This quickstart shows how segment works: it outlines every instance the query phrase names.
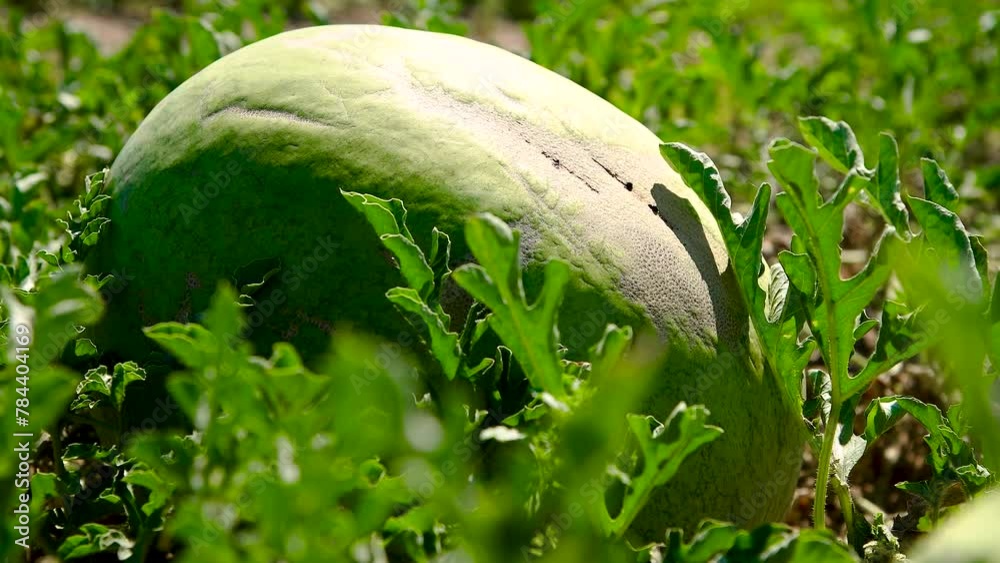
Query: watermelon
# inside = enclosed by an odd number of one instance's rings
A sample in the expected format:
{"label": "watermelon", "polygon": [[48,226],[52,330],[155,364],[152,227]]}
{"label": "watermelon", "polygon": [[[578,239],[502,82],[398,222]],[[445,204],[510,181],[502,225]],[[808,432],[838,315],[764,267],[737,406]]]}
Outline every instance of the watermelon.
{"label": "watermelon", "polygon": [[[475,212],[490,212],[520,231],[527,289],[539,287],[543,262],[555,258],[569,263],[575,275],[560,313],[561,339],[572,357],[583,357],[610,322],[656,332],[669,350],[669,362],[645,409],[663,420],[679,401],[705,404],[726,434],[686,461],[680,475],[656,493],[631,529],[636,538],[662,539],[665,526],[692,527],[706,516],[751,525],[781,519],[793,495],[803,447],[797,407],[784,402],[774,376],[764,368],[721,238],[711,214],[659,155],[660,138],[599,97],[559,75],[501,49],[456,36],[376,26],[327,26],[291,31],[242,48],[213,63],[167,96],[147,117],[117,157],[109,174],[111,228],[91,266],[98,271],[121,273],[125,288],[113,297],[96,336],[122,357],[142,357],[153,348],[140,329],[161,321],[197,322],[221,279],[237,286],[254,299],[246,335],[263,354],[274,341],[292,341],[308,360],[322,354],[339,330],[358,330],[384,337],[399,351],[418,344],[411,328],[384,297],[387,289],[403,284],[397,269],[362,216],[343,199],[340,189],[402,200],[409,209],[408,228],[425,248],[433,226],[451,235],[455,264],[472,259],[462,237],[464,221]],[[469,303],[452,290],[445,296],[457,314]]]}
{"label": "watermelon", "polygon": [[1000,516],[1000,490],[993,488],[980,493],[977,497],[964,505],[950,509],[943,521],[930,533],[920,538],[909,555],[909,561],[916,563],[1000,563],[1000,539],[996,534],[996,524]]}

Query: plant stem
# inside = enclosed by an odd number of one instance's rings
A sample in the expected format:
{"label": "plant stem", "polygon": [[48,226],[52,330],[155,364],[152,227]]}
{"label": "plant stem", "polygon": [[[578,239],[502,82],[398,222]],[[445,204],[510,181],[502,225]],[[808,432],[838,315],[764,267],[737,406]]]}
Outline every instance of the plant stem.
{"label": "plant stem", "polygon": [[66,476],[66,470],[62,460],[61,431],[61,427],[59,421],[57,421],[49,431],[50,432],[51,444],[53,452],[53,468],[57,476],[61,478]]}
{"label": "plant stem", "polygon": [[816,488],[813,511],[814,527],[819,530],[826,529],[825,514],[827,490],[829,478],[833,444],[836,439],[837,415],[840,411],[841,405],[837,402],[832,402],[830,414],[825,427],[822,447],[818,462],[819,466],[816,481]]}
{"label": "plant stem", "polygon": [[854,503],[848,486],[841,486],[836,480],[832,482],[834,491],[838,498],[847,529],[849,541],[853,538],[854,522]]}

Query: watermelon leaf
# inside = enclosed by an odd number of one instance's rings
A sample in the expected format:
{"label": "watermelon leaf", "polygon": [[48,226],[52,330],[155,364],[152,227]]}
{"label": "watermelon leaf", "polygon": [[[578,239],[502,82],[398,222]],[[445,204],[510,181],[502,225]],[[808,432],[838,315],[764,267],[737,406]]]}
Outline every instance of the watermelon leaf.
{"label": "watermelon leaf", "polygon": [[820,156],[832,167],[839,172],[846,174],[856,170],[864,170],[864,162],[862,152],[852,129],[843,121],[835,122],[825,117],[814,117],[800,117],[798,121],[800,130],[807,142],[817,149]]}
{"label": "watermelon leaf", "polygon": [[674,563],[707,563],[713,561],[748,561],[794,563],[809,563],[816,561],[835,563],[844,563],[856,561],[849,549],[830,533],[809,529],[798,530],[782,524],[767,523],[750,530],[744,530],[732,524],[711,520],[704,520],[689,543],[683,542],[683,531],[678,529],[668,529],[664,561]]}
{"label": "watermelon leaf", "polygon": [[943,169],[935,160],[927,158],[921,158],[921,169],[924,181],[925,198],[950,211],[955,212],[959,201],[959,195]]}
{"label": "watermelon leaf", "polygon": [[434,286],[435,274],[421,249],[415,242],[406,225],[406,210],[402,202],[398,199],[385,200],[371,195],[341,191],[344,198],[364,216],[375,230],[382,243],[398,260],[399,270],[410,287],[417,290],[421,299],[427,299],[431,294]]}
{"label": "watermelon leaf", "polygon": [[392,288],[385,294],[388,299],[420,333],[422,338],[428,341],[429,348],[448,379],[453,379],[458,375],[471,380],[493,362],[487,358],[472,368],[466,365],[461,342],[475,343],[473,335],[460,334],[450,330],[451,318],[440,305],[441,290],[452,273],[450,269],[450,237],[436,228],[432,229],[429,259],[414,240],[406,224],[406,208],[400,199],[387,200],[370,195],[340,190],[346,200],[363,214],[378,235],[383,245],[396,257],[400,271],[409,286]]}
{"label": "watermelon leaf", "polygon": [[631,476],[620,512],[613,518],[609,515],[605,506],[601,514],[602,525],[608,534],[618,537],[622,536],[642,509],[653,490],[669,481],[677,472],[685,459],[701,447],[722,435],[723,429],[705,423],[710,412],[702,406],[688,406],[682,401],[673,410],[666,422],[662,423],[652,416],[631,414],[627,416],[629,428],[637,441],[643,458],[642,468],[639,474]]}
{"label": "watermelon leaf", "polygon": [[798,334],[802,323],[801,292],[797,285],[790,285],[783,269],[779,266],[767,273],[762,256],[763,235],[766,227],[772,187],[765,183],[758,190],[748,215],[738,223],[733,217],[730,197],[724,186],[718,169],[708,156],[679,143],[668,143],[660,146],[662,155],[706,205],[716,220],[732,264],[740,290],[764,349],[764,356],[778,376],[784,395],[791,405],[801,404],[800,386],[802,370],[812,351],[812,342],[798,342]]}
{"label": "watermelon leaf", "polygon": [[[848,368],[856,339],[855,332],[859,318],[888,279],[890,272],[883,249],[889,245],[891,230],[885,232],[864,269],[850,279],[844,280],[841,276],[840,241],[842,237],[844,209],[857,195],[866,180],[853,168],[829,200],[822,197],[814,170],[816,152],[785,139],[780,139],[771,145],[769,167],[786,190],[777,196],[777,205],[804,248],[809,267],[800,259],[793,261],[790,253],[782,253],[782,263],[794,283],[805,284],[815,280],[816,292],[805,309],[808,313],[810,326],[831,374],[833,404],[838,405],[867,387],[867,380],[852,381]],[[824,137],[828,143],[831,138],[843,139],[846,146],[833,151],[851,163],[860,158],[860,150],[850,144],[853,135],[838,128]],[[814,128],[819,121],[805,121]]]}
{"label": "watermelon leaf", "polygon": [[878,163],[875,172],[865,188],[874,198],[877,206],[883,215],[895,229],[898,234],[905,239],[909,239],[911,235],[909,225],[909,215],[906,207],[902,200],[898,164],[899,157],[897,144],[893,136],[887,133],[883,133],[879,136],[880,141]]}
{"label": "watermelon leaf", "polygon": [[557,345],[558,331],[556,321],[558,309],[570,278],[569,266],[562,262],[554,260],[547,263],[545,269],[545,282],[535,303],[528,304],[522,281],[519,252],[519,231],[513,231],[499,219],[489,214],[477,214],[466,223],[466,241],[480,264],[465,264],[451,273],[457,283],[491,310],[490,325],[521,364],[533,388],[559,398],[566,395],[562,382],[562,370]]}

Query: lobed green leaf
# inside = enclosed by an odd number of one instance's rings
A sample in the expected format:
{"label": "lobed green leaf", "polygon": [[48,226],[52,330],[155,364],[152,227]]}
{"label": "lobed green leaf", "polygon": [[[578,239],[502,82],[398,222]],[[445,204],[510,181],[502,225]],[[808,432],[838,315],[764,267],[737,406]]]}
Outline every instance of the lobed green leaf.
{"label": "lobed green leaf", "polygon": [[489,321],[492,328],[513,352],[515,358],[522,366],[533,387],[559,398],[565,395],[557,344],[558,331],[556,321],[558,308],[570,279],[569,267],[561,261],[549,261],[545,267],[545,280],[535,304],[528,305],[522,281],[519,254],[519,234],[493,215],[479,213],[466,223],[466,241],[479,263],[463,265],[453,272],[453,277],[458,284],[492,311]]}

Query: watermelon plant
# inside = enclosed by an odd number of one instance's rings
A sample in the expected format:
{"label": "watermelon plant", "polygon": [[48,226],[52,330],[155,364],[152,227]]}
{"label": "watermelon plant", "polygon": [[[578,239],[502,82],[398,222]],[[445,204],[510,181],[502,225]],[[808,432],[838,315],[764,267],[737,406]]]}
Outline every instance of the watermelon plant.
{"label": "watermelon plant", "polygon": [[[765,285],[758,281],[764,273],[759,258],[772,187],[761,185],[749,216],[736,221],[731,213],[729,196],[712,161],[706,156],[677,143],[662,145],[664,155],[708,205],[719,222],[740,278],[741,289],[762,342],[765,356],[779,374],[787,374],[793,389],[801,383],[809,354],[818,349],[825,369],[809,370],[804,379],[808,392],[802,411],[813,437],[809,443],[819,461],[813,517],[816,528],[824,529],[828,487],[837,494],[851,541],[857,546],[868,545],[878,532],[856,512],[850,487],[850,473],[871,443],[908,412],[932,433],[928,438],[935,475],[930,482],[899,484],[924,498],[932,509],[929,518],[936,520],[944,487],[958,487],[964,497],[971,497],[993,484],[998,452],[988,388],[995,376],[986,357],[997,358],[995,305],[991,305],[987,255],[980,238],[970,235],[954,211],[957,197],[944,171],[931,159],[924,159],[924,199],[900,192],[897,144],[891,135],[882,135],[876,168],[870,170],[849,125],[820,117],[800,118],[801,133],[811,147],[780,138],[770,145],[768,166],[784,189],[774,201],[794,233],[789,250],[781,251]],[[855,436],[855,410],[869,384],[884,371],[932,346],[946,343],[946,367],[968,398],[944,416],[938,408],[909,397],[882,397],[871,401],[864,410],[864,430]],[[853,276],[842,277],[840,238],[845,207],[857,199],[883,213],[887,225],[867,264]],[[830,195],[822,194],[814,166],[820,158],[843,177]],[[974,455],[960,437],[970,423],[982,430],[983,458]],[[876,328],[878,335],[873,355],[857,359],[854,344]],[[881,319],[871,318],[867,311],[880,292],[883,300]],[[901,287],[884,293],[894,267]],[[921,230],[917,236],[910,230],[909,209]],[[959,332],[966,341],[959,348],[951,338]],[[944,303],[955,311],[953,315],[939,316]],[[809,336],[800,337],[804,326]]]}
{"label": "watermelon plant", "polygon": [[[561,77],[505,51],[454,36],[382,27],[332,26],[290,32],[260,42],[221,59],[171,93],[134,134],[108,173],[110,231],[93,259],[94,272],[129,271],[132,281],[113,302],[95,338],[99,346],[135,359],[145,339],[139,327],[170,320],[187,321],[206,306],[219,279],[231,279],[249,307],[247,336],[264,351],[280,339],[292,342],[309,360],[326,346],[336,322],[401,342],[416,340],[390,304],[406,304],[409,314],[426,315],[426,301],[439,299],[448,316],[439,319],[435,330],[448,330],[465,316],[465,300],[440,283],[441,271],[402,269],[416,295],[383,295],[400,281],[382,246],[396,254],[398,245],[429,244],[431,262],[442,268],[451,262],[437,232],[452,236],[456,258],[470,251],[459,227],[469,214],[489,211],[524,233],[526,292],[548,296],[540,286],[553,259],[565,260],[576,274],[557,273],[567,286],[559,326],[569,359],[581,360],[609,323],[655,331],[670,344],[669,369],[647,401],[652,412],[668,412],[689,394],[712,410],[728,433],[691,462],[699,467],[657,491],[634,531],[649,540],[667,524],[693,528],[704,516],[730,520],[761,481],[775,480],[764,501],[744,516],[749,526],[778,518],[787,507],[798,471],[802,444],[792,400],[760,364],[741,300],[734,291],[723,246],[709,214],[662,161],[655,136],[606,102]],[[381,232],[382,243],[365,228],[362,216],[334,190],[339,188],[409,201],[411,231]],[[533,335],[494,329],[500,339],[529,338],[514,350],[534,388],[560,397],[558,364],[533,361],[539,352]],[[715,478],[758,448],[772,453],[745,467],[740,478]],[[545,302],[543,323],[554,316],[558,302]],[[263,72],[277,60],[296,60],[279,71]],[[461,368],[453,362],[445,373],[454,378]],[[555,335],[543,344],[555,351]]]}
{"label": "watermelon plant", "polygon": [[[347,552],[416,560],[446,554],[498,561],[546,555],[572,561],[585,551],[610,561],[662,556],[674,561],[702,561],[720,555],[758,560],[843,561],[899,555],[899,544],[880,516],[869,522],[854,506],[848,485],[851,470],[870,445],[909,412],[927,428],[933,474],[929,481],[904,485],[928,501],[926,519],[931,527],[946,508],[943,491],[974,497],[992,482],[989,457],[981,458],[961,438],[979,423],[971,400],[944,413],[911,397],[879,397],[866,406],[861,434],[843,431],[856,410],[834,409],[833,378],[820,370],[791,372],[788,365],[821,339],[816,316],[827,313],[820,296],[815,265],[803,251],[801,277],[785,275],[788,254],[770,270],[762,265],[753,226],[767,210],[763,196],[749,217],[734,222],[726,194],[709,159],[682,146],[667,144],[661,150],[720,219],[720,228],[732,248],[733,264],[752,284],[740,287],[757,323],[766,360],[791,381],[808,383],[805,397],[792,385],[818,457],[830,452],[828,479],[849,519],[848,539],[855,555],[821,528],[799,531],[768,522],[747,532],[745,525],[706,520],[693,530],[665,529],[665,539],[634,552],[619,541],[648,510],[656,490],[684,473],[694,454],[725,435],[706,408],[678,403],[666,417],[631,412],[662,376],[664,355],[655,339],[642,343],[631,329],[609,326],[583,362],[567,359],[567,348],[557,347],[558,321],[571,270],[564,261],[548,262],[534,304],[525,293],[519,233],[488,213],[471,217],[462,232],[477,262],[449,270],[450,237],[435,229],[426,250],[411,235],[403,202],[346,191],[342,196],[369,224],[400,270],[402,283],[384,296],[417,329],[436,370],[393,354],[392,347],[343,333],[316,372],[288,344],[276,344],[269,358],[255,357],[243,334],[248,321],[245,297],[223,284],[199,324],[164,322],[144,330],[186,368],[167,378],[171,398],[194,426],[186,439],[171,432],[127,436],[121,409],[130,385],[151,375],[131,362],[88,370],[71,407],[83,421],[110,430],[93,449],[68,448],[60,457],[66,465],[83,456],[89,461],[78,470],[36,475],[33,488],[40,503],[103,497],[95,512],[51,514],[44,525],[80,530],[60,543],[60,555],[72,559],[109,551],[140,561],[153,549],[153,538],[193,560],[288,556],[286,536],[300,537],[302,556],[340,560]],[[926,322],[926,308],[903,316],[908,294],[900,293],[877,327],[880,343],[868,365],[888,365],[919,349],[947,343],[939,329]],[[957,222],[934,224],[879,250],[954,268],[957,276],[979,273],[952,261],[933,241],[971,240]],[[43,304],[74,298],[97,303],[69,270],[24,298],[34,307],[35,327],[55,324]],[[860,154],[845,126],[821,118],[802,121],[806,138],[830,155]],[[477,300],[456,332],[442,305],[442,286],[451,279]],[[772,147],[795,147],[805,159],[791,183],[806,187],[817,152],[781,139]],[[962,293],[988,330],[992,321],[981,282],[975,294]],[[473,351],[492,332],[502,342],[493,356],[479,358]],[[119,509],[130,515],[125,528],[80,520],[105,519]],[[891,177],[892,145],[887,136],[881,178]],[[895,266],[905,285],[932,283]],[[878,193],[879,176],[860,169],[872,192]],[[779,327],[795,325],[798,314],[811,336]],[[895,183],[891,182],[887,201],[903,201]],[[89,467],[84,488],[69,487]],[[764,296],[757,275],[772,277]],[[332,463],[340,486],[328,488]],[[290,522],[315,523],[316,529],[289,527]],[[67,322],[88,324],[94,316],[73,317]],[[825,501],[817,501],[817,523],[823,519]],[[232,529],[255,530],[253,534],[232,536]],[[978,437],[989,453],[989,432]],[[501,539],[490,534],[499,527],[508,530]],[[321,529],[343,531],[331,540]],[[101,191],[99,176],[91,185],[91,193]]]}

